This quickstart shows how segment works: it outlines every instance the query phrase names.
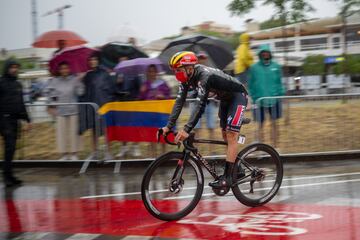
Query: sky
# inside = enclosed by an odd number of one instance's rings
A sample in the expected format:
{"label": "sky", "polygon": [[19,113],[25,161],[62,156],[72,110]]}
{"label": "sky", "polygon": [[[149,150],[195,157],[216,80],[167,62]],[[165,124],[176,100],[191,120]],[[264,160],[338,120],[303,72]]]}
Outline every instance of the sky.
{"label": "sky", "polygon": [[[126,36],[130,33],[144,43],[168,36],[179,34],[182,27],[194,25],[211,20],[221,24],[226,24],[231,26],[233,30],[238,31],[244,30],[244,20],[251,18],[259,22],[269,19],[275,11],[272,7],[261,5],[262,1],[258,0],[256,9],[241,17],[232,16],[226,7],[232,0],[184,0],[180,1],[166,0],[37,0],[38,18],[38,34],[51,30],[57,29],[58,25],[57,15],[42,17],[44,13],[55,8],[68,4],[73,6],[65,11],[64,29],[75,31],[88,41],[90,46],[104,45],[111,37],[118,35]],[[32,33],[31,8],[31,0],[0,0],[0,48],[15,49],[30,47],[33,40]],[[339,10],[336,2],[328,0],[312,0],[311,3],[317,11],[308,15],[309,18],[319,18],[335,16]],[[121,33],[125,31],[129,33]]]}

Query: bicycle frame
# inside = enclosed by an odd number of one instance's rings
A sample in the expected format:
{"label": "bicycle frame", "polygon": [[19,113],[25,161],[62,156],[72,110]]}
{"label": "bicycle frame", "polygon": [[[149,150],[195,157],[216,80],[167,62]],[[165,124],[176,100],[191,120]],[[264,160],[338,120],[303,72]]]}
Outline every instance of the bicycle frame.
{"label": "bicycle frame", "polygon": [[[200,139],[196,139],[194,138],[195,134],[191,133],[187,139],[183,141],[184,148],[183,153],[184,154],[183,161],[187,161],[190,157],[193,157],[200,162],[203,167],[216,179],[219,177],[216,172],[211,166],[208,161],[204,158],[202,156],[196,147],[193,146],[194,143],[203,143],[208,144],[223,145],[227,145],[227,142],[223,141],[216,140]],[[181,161],[176,169],[173,175],[172,179],[176,179],[176,175],[177,177],[180,170],[181,171],[180,176],[181,176],[184,170],[183,165]],[[180,148],[180,143],[176,143],[169,141],[168,136],[171,133],[176,134],[173,132],[168,132],[168,133],[164,135],[164,138],[165,142],[171,145],[176,145]],[[163,134],[162,129],[159,129],[157,139],[158,137],[158,141],[160,141],[160,136]]]}
{"label": "bicycle frame", "polygon": [[193,143],[201,143],[219,145],[226,145],[228,144],[224,141],[214,140],[200,139],[196,139],[194,138],[194,134],[191,134],[188,139],[183,142],[184,148],[184,157],[188,156],[187,155],[191,156],[190,153],[194,156],[196,160],[198,160],[201,164],[215,179],[219,177],[216,172],[214,168],[212,168],[208,161],[204,158],[202,156],[196,147],[193,146]]}

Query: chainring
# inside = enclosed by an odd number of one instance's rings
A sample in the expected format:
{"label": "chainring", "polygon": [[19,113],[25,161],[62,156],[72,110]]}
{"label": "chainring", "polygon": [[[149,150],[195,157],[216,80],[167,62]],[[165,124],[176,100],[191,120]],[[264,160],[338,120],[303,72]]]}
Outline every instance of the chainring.
{"label": "chainring", "polygon": [[212,188],[212,191],[218,196],[223,196],[227,194],[229,192],[230,188],[231,187],[223,187],[221,188]]}

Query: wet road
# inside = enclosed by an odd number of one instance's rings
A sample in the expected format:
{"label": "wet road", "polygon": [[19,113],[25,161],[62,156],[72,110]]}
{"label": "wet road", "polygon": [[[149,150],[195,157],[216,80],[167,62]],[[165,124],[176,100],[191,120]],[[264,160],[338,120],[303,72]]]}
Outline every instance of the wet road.
{"label": "wet road", "polygon": [[[343,161],[289,163],[285,165],[284,177],[281,189],[276,197],[264,207],[250,208],[240,204],[231,193],[223,197],[214,196],[210,188],[205,187],[203,199],[191,214],[179,221],[166,223],[152,217],[145,209],[140,199],[140,185],[145,168],[127,166],[122,168],[120,174],[113,174],[111,168],[91,168],[86,175],[78,175],[78,169],[54,169],[50,168],[18,169],[16,174],[25,181],[24,185],[15,189],[5,190],[1,182],[0,189],[0,239],[198,239],[338,239],[360,239],[360,160],[341,160]],[[211,179],[207,175],[206,183]]]}

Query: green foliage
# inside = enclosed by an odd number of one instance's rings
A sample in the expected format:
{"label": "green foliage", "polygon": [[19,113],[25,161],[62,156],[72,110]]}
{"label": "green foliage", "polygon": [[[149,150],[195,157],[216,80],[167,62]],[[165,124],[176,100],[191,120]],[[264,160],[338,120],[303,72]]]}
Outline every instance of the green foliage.
{"label": "green foliage", "polygon": [[270,19],[260,23],[260,28],[261,30],[273,28],[282,26],[282,24],[283,24],[281,19],[275,18],[277,19],[273,18],[272,18]]}
{"label": "green foliage", "polygon": [[325,66],[324,62],[325,56],[323,55],[310,55],[305,58],[303,63],[302,68],[304,75],[323,75],[325,72]]}
{"label": "green foliage", "polygon": [[[360,74],[360,56],[358,55],[346,55],[345,58],[346,60],[337,63],[330,66],[329,74],[330,73],[338,75],[342,74],[346,74],[346,73],[351,75]],[[324,61],[325,57],[324,55],[312,55],[305,58],[302,68],[305,75],[320,75],[325,74],[325,65]]]}
{"label": "green foliage", "polygon": [[204,35],[216,37],[224,41],[229,43],[233,48],[234,50],[240,44],[239,37],[241,33],[235,33],[234,35],[230,36],[225,36],[222,34],[217,32],[209,31],[200,31],[199,33]]}
{"label": "green foliage", "polygon": [[329,0],[331,1],[340,3],[341,6],[340,9],[339,15],[344,17],[348,17],[360,11],[360,0]]}
{"label": "green foliage", "polygon": [[227,7],[227,8],[231,13],[232,15],[241,16],[250,12],[255,6],[255,1],[253,0],[233,0]]}
{"label": "green foliage", "polygon": [[[21,70],[28,70],[35,69],[37,66],[36,61],[32,59],[17,59],[16,57],[12,56],[11,57],[7,59],[11,59],[14,60],[19,63],[20,63],[21,67]],[[3,72],[4,64],[6,60],[0,60],[0,70],[1,74]]]}
{"label": "green foliage", "polygon": [[[275,13],[272,17],[273,19],[277,19],[281,22],[281,26],[285,25],[290,22],[295,22],[302,21],[306,19],[306,14],[315,10],[310,3],[306,0],[264,0],[263,5],[272,5],[275,9]],[[256,7],[255,0],[234,0],[226,7],[231,13],[232,15],[241,16],[250,12],[254,8]]]}
{"label": "green foliage", "polygon": [[173,35],[171,36],[165,37],[162,39],[172,40],[177,38],[181,36],[182,35]]}
{"label": "green foliage", "polygon": [[293,9],[290,11],[289,20],[287,20],[291,22],[295,22],[304,21],[306,18],[306,14],[310,13],[308,12],[313,12],[316,10],[311,6],[313,5],[309,4],[306,0],[292,0],[291,3],[290,9]]}
{"label": "green foliage", "polygon": [[239,46],[240,42],[239,38],[242,33],[243,32],[237,32],[239,33],[235,33],[233,36],[223,39],[226,41],[232,45],[230,46],[234,47],[232,48],[235,49]]}
{"label": "green foliage", "polygon": [[211,31],[203,30],[198,33],[205,35],[210,36],[211,36],[219,38],[221,38],[224,36],[220,33]]}
{"label": "green foliage", "polygon": [[347,74],[345,73],[352,75],[356,74],[360,74],[360,56],[358,55],[346,55],[345,58],[347,60],[338,63],[332,67],[331,72],[338,75],[341,74]]}

